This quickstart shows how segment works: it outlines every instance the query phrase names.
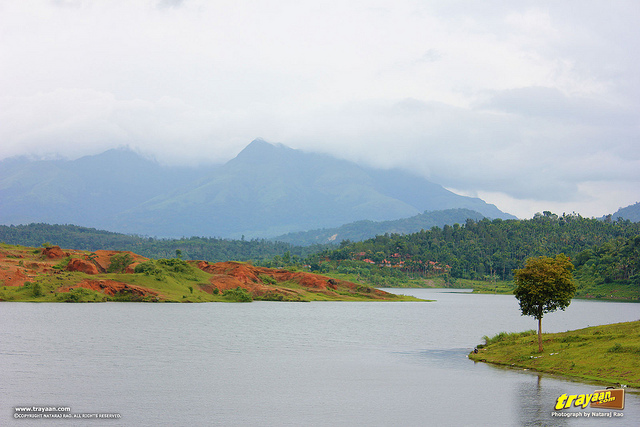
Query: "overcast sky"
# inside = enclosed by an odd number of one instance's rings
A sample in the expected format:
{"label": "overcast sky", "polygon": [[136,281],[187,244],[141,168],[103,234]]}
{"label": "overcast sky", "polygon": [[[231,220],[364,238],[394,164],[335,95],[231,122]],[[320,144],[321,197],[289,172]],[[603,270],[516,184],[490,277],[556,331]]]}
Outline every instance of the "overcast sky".
{"label": "overcast sky", "polygon": [[219,163],[229,160],[256,137],[302,150],[327,153],[368,165],[409,169],[458,193],[477,196],[523,219],[545,210],[599,216],[640,201],[640,1],[455,1],[380,1],[98,0],[0,0],[0,159],[17,155],[80,157],[124,145],[164,163]]}

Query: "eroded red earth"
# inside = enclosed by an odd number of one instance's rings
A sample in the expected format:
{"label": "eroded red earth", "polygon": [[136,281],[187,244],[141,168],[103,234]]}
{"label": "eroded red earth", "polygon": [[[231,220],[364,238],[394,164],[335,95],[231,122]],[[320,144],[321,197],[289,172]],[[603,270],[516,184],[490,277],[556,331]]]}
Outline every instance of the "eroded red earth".
{"label": "eroded red earth", "polygon": [[[296,272],[253,266],[249,264],[237,262],[221,262],[212,264],[205,261],[199,261],[195,264],[200,269],[211,274],[210,285],[200,287],[206,291],[211,293],[215,287],[222,291],[238,287],[245,289],[255,296],[261,296],[267,293],[275,291],[289,295],[296,292],[290,287],[292,283],[302,288],[329,295],[335,295],[338,289],[354,291],[359,287],[356,283],[334,279],[316,274],[303,272]],[[372,298],[384,298],[389,295],[382,291],[369,287]],[[283,284],[288,281],[288,286]]]}
{"label": "eroded red earth", "polygon": [[108,295],[113,296],[119,293],[131,294],[140,297],[157,296],[159,292],[142,287],[112,280],[97,280],[85,279],[75,285],[60,287],[57,292],[67,292],[79,287],[104,293]]}
{"label": "eroded red earth", "polygon": [[[149,259],[131,252],[99,250],[92,253],[86,251],[64,250],[57,246],[37,248],[12,247],[0,249],[0,286],[22,286],[42,275],[60,275],[65,278],[71,277],[68,272],[80,272],[97,278],[82,278],[78,283],[61,285],[56,292],[67,292],[79,287],[94,290],[110,296],[121,293],[125,293],[141,297],[162,297],[156,290],[126,283],[121,275],[118,281],[99,277],[108,270],[114,256],[121,254],[129,254],[134,262],[127,268],[126,273],[134,273],[134,268],[139,263]],[[210,274],[209,283],[198,283],[199,288],[211,294],[240,287],[244,289],[255,297],[274,295],[281,295],[294,298],[306,291],[329,295],[335,297],[339,294],[366,293],[369,298],[386,299],[389,295],[382,291],[353,283],[311,273],[257,267],[247,263],[233,262],[210,263],[205,261],[190,261],[189,263]]]}

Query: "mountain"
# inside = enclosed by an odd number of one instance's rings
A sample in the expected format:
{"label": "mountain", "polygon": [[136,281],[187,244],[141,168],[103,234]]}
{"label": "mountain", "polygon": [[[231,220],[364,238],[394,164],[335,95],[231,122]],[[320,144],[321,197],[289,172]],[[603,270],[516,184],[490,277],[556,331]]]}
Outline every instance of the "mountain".
{"label": "mountain", "polygon": [[304,232],[290,233],[272,238],[271,240],[304,246],[316,244],[339,243],[344,240],[355,241],[361,241],[378,235],[391,234],[408,234],[430,229],[434,227],[445,227],[443,225],[464,224],[468,218],[478,222],[485,217],[481,214],[467,209],[457,208],[423,213],[412,217],[402,219],[376,222],[368,220],[357,221],[335,228],[312,230]]}
{"label": "mountain", "polygon": [[612,219],[615,220],[622,218],[628,220],[632,222],[640,222],[640,202],[635,203],[635,204],[628,206],[624,208],[621,208],[612,215]]}
{"label": "mountain", "polygon": [[488,217],[513,218],[481,200],[460,196],[424,179],[399,170],[378,170],[362,167],[347,161],[320,154],[304,152],[258,139],[249,144],[238,156],[212,172],[198,183],[178,193],[156,197],[118,216],[116,225],[119,230],[162,235],[216,235],[228,237],[270,237],[291,232],[335,226],[363,219],[378,221],[414,216],[424,211],[451,208],[464,208],[473,209]]}
{"label": "mountain", "polygon": [[296,231],[332,227],[360,220],[382,221],[415,216],[425,211],[459,208],[474,210],[489,218],[514,218],[479,199],[459,196],[425,179],[400,170],[382,170],[363,167],[326,155],[309,153],[257,139],[226,164],[205,169],[168,168],[128,150],[114,150],[72,161],[31,161],[23,159],[9,159],[0,163],[0,224],[16,224],[33,222],[70,223],[127,233],[168,237],[193,236],[242,237],[270,237]]}
{"label": "mountain", "polygon": [[155,196],[181,188],[201,175],[200,169],[164,167],[127,149],[113,149],[98,155],[88,156],[75,160],[31,160],[24,158],[10,158],[0,162],[0,224],[25,224],[33,222],[62,223],[72,223],[104,228],[111,225],[115,215],[132,208]]}

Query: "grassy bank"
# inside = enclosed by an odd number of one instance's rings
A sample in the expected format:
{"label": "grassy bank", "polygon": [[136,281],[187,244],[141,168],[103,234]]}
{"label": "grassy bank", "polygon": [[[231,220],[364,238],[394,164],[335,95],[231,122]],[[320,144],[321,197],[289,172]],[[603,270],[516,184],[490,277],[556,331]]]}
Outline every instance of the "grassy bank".
{"label": "grassy bank", "polygon": [[590,327],[578,330],[551,334],[543,334],[544,353],[538,353],[536,330],[519,333],[501,333],[491,338],[485,337],[485,345],[478,346],[478,354],[472,352],[469,356],[471,360],[528,369],[580,379],[605,385],[625,384],[629,387],[640,388],[640,321]]}
{"label": "grassy bank", "polygon": [[494,294],[512,294],[514,286],[512,281],[485,281],[465,279],[455,279],[450,287],[468,289],[473,289],[473,293]]}

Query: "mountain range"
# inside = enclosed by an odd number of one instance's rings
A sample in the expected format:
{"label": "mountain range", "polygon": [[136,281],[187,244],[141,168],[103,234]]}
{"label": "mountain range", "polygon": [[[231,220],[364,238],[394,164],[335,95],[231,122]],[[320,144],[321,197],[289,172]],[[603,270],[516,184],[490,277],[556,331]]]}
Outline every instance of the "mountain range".
{"label": "mountain range", "polygon": [[469,220],[479,221],[485,217],[481,213],[467,209],[459,208],[457,209],[448,209],[422,213],[411,217],[395,220],[379,221],[363,220],[345,224],[339,227],[321,229],[290,233],[272,238],[273,241],[289,243],[293,245],[300,245],[304,246],[317,244],[340,243],[345,240],[352,241],[360,241],[386,234],[409,234],[437,227],[441,228],[447,225],[464,224]]}
{"label": "mountain range", "polygon": [[636,203],[623,208],[618,209],[611,217],[613,220],[617,220],[621,218],[626,220],[630,220],[632,222],[640,222],[640,202]]}
{"label": "mountain range", "polygon": [[234,158],[222,165],[195,168],[165,166],[127,149],[116,149],[74,160],[33,160],[25,158],[10,158],[0,162],[0,223],[4,225],[37,222],[73,224],[127,233],[162,237],[209,236],[236,238],[269,237],[313,229],[337,227],[355,221],[386,221],[415,216],[427,211],[450,209],[469,209],[490,218],[510,219],[514,217],[479,199],[461,196],[423,178],[401,170],[387,170],[365,167],[326,155],[306,152],[256,139]]}

